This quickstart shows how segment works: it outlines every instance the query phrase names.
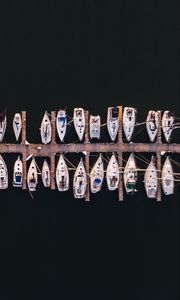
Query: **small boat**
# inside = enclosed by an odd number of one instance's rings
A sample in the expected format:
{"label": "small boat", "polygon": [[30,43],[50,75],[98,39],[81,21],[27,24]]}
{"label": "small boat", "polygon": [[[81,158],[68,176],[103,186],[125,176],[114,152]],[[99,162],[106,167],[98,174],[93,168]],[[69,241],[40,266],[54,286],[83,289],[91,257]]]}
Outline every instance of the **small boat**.
{"label": "small boat", "polygon": [[129,140],[130,142],[133,133],[134,131],[136,119],[136,109],[129,107],[125,107],[123,113],[123,128],[125,136],[128,142]]}
{"label": "small boat", "polygon": [[22,162],[20,157],[19,155],[16,161],[15,161],[13,173],[13,187],[22,187],[23,170],[23,167]]}
{"label": "small boat", "polygon": [[42,168],[42,180],[44,187],[50,187],[50,184],[51,178],[49,165],[47,161],[48,160],[44,160]]}
{"label": "small boat", "polygon": [[57,132],[61,142],[65,141],[64,140],[65,134],[66,134],[67,124],[67,118],[66,111],[64,110],[59,110],[57,114],[56,122]]}
{"label": "small boat", "polygon": [[164,163],[162,170],[162,188],[165,195],[170,195],[174,193],[174,178],[172,165],[169,157],[167,157]]}
{"label": "small boat", "polygon": [[104,167],[102,158],[102,154],[99,154],[99,156],[92,169],[90,173],[90,188],[92,193],[95,193],[100,191],[101,190],[104,177]]}
{"label": "small boat", "polygon": [[117,160],[114,154],[113,154],[108,164],[106,172],[106,177],[107,185],[109,190],[112,191],[118,188],[119,180],[119,168]]}
{"label": "small boat", "polygon": [[17,112],[14,116],[13,121],[13,128],[16,140],[17,142],[18,140],[21,132],[22,126],[22,122],[21,115],[18,113]]}
{"label": "small boat", "polygon": [[158,127],[158,112],[152,110],[151,109],[148,113],[146,121],[146,127],[149,138],[151,142],[154,142],[157,135]]}
{"label": "small boat", "polygon": [[47,144],[51,142],[52,132],[51,124],[50,119],[46,111],[45,113],[42,121],[40,130],[42,143]]}
{"label": "small boat", "polygon": [[151,161],[148,166],[148,167],[145,172],[144,176],[144,180],[146,193],[148,198],[156,198],[157,190],[158,179],[157,178],[157,171],[155,166],[154,157],[155,156],[152,156]]}
{"label": "small boat", "polygon": [[38,182],[38,176],[36,164],[35,159],[33,158],[29,167],[27,175],[27,182],[29,190],[30,191],[36,191],[36,187]]}
{"label": "small boat", "polygon": [[107,117],[107,126],[108,132],[112,141],[115,141],[117,134],[119,126],[119,121],[118,117],[119,111],[118,107],[110,107],[108,108]]}
{"label": "small boat", "polygon": [[64,155],[60,155],[56,170],[56,180],[57,186],[59,191],[67,191],[69,188],[69,172],[67,166],[67,165],[63,156]]}
{"label": "small boat", "polygon": [[86,194],[87,181],[87,177],[86,172],[82,158],[81,159],[78,165],[74,175],[73,182],[73,187],[74,197],[77,198],[85,198]]}
{"label": "small boat", "polygon": [[1,190],[9,188],[8,187],[8,172],[6,164],[2,156],[0,154],[0,188]]}
{"label": "small boat", "polygon": [[89,129],[90,135],[90,139],[95,138],[100,139],[100,132],[101,120],[99,115],[93,116],[94,115],[90,115],[90,125],[89,123],[90,131]]}
{"label": "small boat", "polygon": [[175,121],[174,114],[172,112],[168,111],[164,111],[162,119],[162,128],[166,142],[169,142],[170,140],[171,132],[172,134],[174,119]]}
{"label": "small boat", "polygon": [[131,153],[124,169],[123,178],[124,180],[124,184],[126,191],[128,194],[132,194],[136,191],[135,186],[136,188],[137,176],[137,168],[135,160],[134,155],[135,154]]}
{"label": "small boat", "polygon": [[80,141],[82,141],[84,136],[85,128],[85,116],[84,109],[82,108],[75,108],[74,111],[73,119],[74,121],[74,125],[75,129]]}
{"label": "small boat", "polygon": [[4,112],[0,112],[0,142],[4,141],[3,140],[7,125],[7,120],[6,113]]}

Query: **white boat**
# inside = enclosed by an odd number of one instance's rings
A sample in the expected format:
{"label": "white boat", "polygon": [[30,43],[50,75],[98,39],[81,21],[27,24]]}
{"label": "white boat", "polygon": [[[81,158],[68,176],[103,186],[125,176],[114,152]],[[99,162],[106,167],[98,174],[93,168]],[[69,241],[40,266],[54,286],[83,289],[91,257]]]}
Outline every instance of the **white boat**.
{"label": "white boat", "polygon": [[167,157],[164,163],[162,170],[162,188],[165,195],[170,195],[174,193],[174,178],[172,165],[169,157]]}
{"label": "white boat", "polygon": [[64,155],[60,155],[56,170],[56,183],[59,191],[67,191],[69,188],[69,172],[67,166],[67,165],[63,156]]}
{"label": "white boat", "polygon": [[118,107],[110,107],[108,108],[107,117],[107,126],[108,132],[112,141],[115,141],[117,134],[119,126],[119,121],[118,117],[119,111]]}
{"label": "white boat", "polygon": [[125,166],[123,175],[124,183],[125,188],[127,193],[129,194],[133,194],[136,190],[137,174],[137,168],[135,160],[134,155],[132,152]]}
{"label": "white boat", "polygon": [[146,193],[148,198],[156,198],[157,190],[158,179],[157,178],[157,172],[154,160],[154,156],[152,156],[151,161],[148,166],[148,167],[145,172],[144,176],[144,180]]}
{"label": "white boat", "polygon": [[27,175],[27,182],[29,190],[30,191],[36,191],[36,187],[38,182],[38,176],[36,164],[35,159],[33,158],[29,167]]}
{"label": "white boat", "polygon": [[136,109],[135,109],[131,107],[125,107],[123,113],[123,128],[125,136],[128,142],[129,140],[130,142],[133,133],[134,131],[136,119]]}
{"label": "white boat", "polygon": [[74,197],[77,198],[85,198],[86,194],[87,181],[87,177],[86,172],[82,158],[81,159],[78,165],[74,175],[73,182],[73,187]]}
{"label": "white boat", "polygon": [[158,112],[152,110],[151,109],[148,113],[146,121],[146,127],[149,138],[151,142],[154,142],[157,135],[158,127]]}
{"label": "white boat", "polygon": [[74,111],[73,119],[74,121],[74,125],[75,129],[80,141],[82,141],[84,136],[85,128],[85,116],[84,109],[82,108],[75,108]]}
{"label": "white boat", "polygon": [[103,163],[102,156],[100,153],[99,156],[92,169],[90,173],[90,188],[92,193],[95,193],[100,191],[101,190],[104,177],[104,167]]}
{"label": "white boat", "polygon": [[51,124],[50,119],[47,113],[48,112],[45,112],[41,125],[40,130],[42,143],[47,144],[51,142],[52,132]]}
{"label": "white boat", "polygon": [[100,132],[101,120],[99,115],[93,116],[94,115],[90,115],[90,122],[89,127],[90,139],[95,138],[100,139]]}
{"label": "white boat", "polygon": [[21,132],[22,126],[22,122],[21,115],[18,113],[17,112],[14,116],[13,121],[13,128],[16,140],[17,142],[18,140]]}
{"label": "white boat", "polygon": [[8,172],[6,164],[2,156],[0,154],[0,188],[1,190],[9,188],[8,187]]}
{"label": "white boat", "polygon": [[116,158],[114,154],[113,154],[108,164],[106,172],[106,177],[107,185],[109,190],[112,191],[118,188],[119,180],[119,166]]}
{"label": "white boat", "polygon": [[13,175],[13,186],[16,187],[22,187],[23,170],[23,168],[22,161],[19,155],[18,157],[14,164]]}
{"label": "white boat", "polygon": [[7,120],[6,113],[4,112],[0,112],[0,142],[4,141],[3,140],[7,125]]}
{"label": "white boat", "polygon": [[163,132],[166,142],[169,142],[170,141],[170,137],[173,129],[173,125],[175,118],[174,119],[174,114],[169,111],[164,111],[162,119],[162,128]]}
{"label": "white boat", "polygon": [[42,168],[42,180],[44,187],[50,187],[51,176],[50,171],[49,165],[47,161],[48,160],[44,160]]}
{"label": "white boat", "polygon": [[65,141],[64,140],[65,134],[66,134],[67,124],[67,118],[66,111],[64,110],[59,110],[57,114],[56,120],[56,124],[57,132],[61,142]]}

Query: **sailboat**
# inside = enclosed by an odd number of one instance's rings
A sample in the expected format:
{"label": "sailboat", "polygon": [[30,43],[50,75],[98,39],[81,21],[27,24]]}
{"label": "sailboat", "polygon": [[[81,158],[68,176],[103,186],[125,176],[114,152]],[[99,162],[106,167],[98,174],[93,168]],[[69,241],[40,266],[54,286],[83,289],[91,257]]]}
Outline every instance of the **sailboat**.
{"label": "sailboat", "polygon": [[86,194],[87,181],[87,177],[86,172],[82,158],[81,159],[78,165],[74,175],[73,182],[73,187],[74,197],[77,198],[85,198]]}
{"label": "sailboat", "polygon": [[38,176],[36,164],[35,159],[33,158],[29,167],[27,175],[27,182],[29,190],[30,191],[36,191],[36,187],[38,182]]}
{"label": "sailboat", "polygon": [[170,195],[174,193],[174,178],[172,165],[169,157],[167,157],[164,163],[162,170],[162,188],[165,195]]}
{"label": "sailboat", "polygon": [[130,142],[133,133],[134,131],[136,119],[136,109],[135,109],[131,107],[125,107],[123,113],[123,128],[125,136],[128,142],[129,140]]}
{"label": "sailboat", "polygon": [[47,161],[48,160],[44,160],[42,168],[42,180],[44,187],[50,187],[50,182],[51,178],[49,165]]}
{"label": "sailboat", "polygon": [[17,142],[18,140],[21,132],[22,126],[22,122],[21,115],[18,113],[17,112],[14,116],[13,121],[13,128],[16,140]]}
{"label": "sailboat", "polygon": [[104,177],[104,167],[102,158],[102,154],[99,154],[99,156],[92,169],[90,173],[90,188],[92,193],[95,193],[100,191],[101,190]]}
{"label": "sailboat", "polygon": [[67,166],[67,165],[63,156],[64,155],[60,155],[56,170],[56,183],[59,191],[67,191],[69,188],[69,172]]}
{"label": "sailboat", "polygon": [[174,114],[172,112],[168,111],[164,111],[162,119],[162,128],[163,132],[166,142],[169,142],[170,141],[170,137],[173,129],[174,118]]}
{"label": "sailboat", "polygon": [[149,138],[151,142],[154,142],[157,135],[158,127],[158,112],[154,111],[155,110],[150,110],[148,113],[146,121],[146,127]]}
{"label": "sailboat", "polygon": [[41,125],[40,130],[42,143],[47,144],[51,142],[52,132],[51,124],[50,119],[47,113],[48,112],[45,112]]}
{"label": "sailboat", "polygon": [[137,176],[137,168],[135,160],[134,155],[135,154],[131,153],[124,169],[123,178],[124,180],[124,184],[126,191],[128,194],[132,194],[136,191],[135,186],[136,188]]}
{"label": "sailboat", "polygon": [[85,116],[84,109],[82,108],[75,108],[74,111],[73,119],[74,121],[74,125],[75,129],[80,141],[82,141],[84,136],[85,128]]}
{"label": "sailboat", "polygon": [[7,125],[7,120],[6,113],[4,112],[0,112],[0,142],[4,141],[3,140]]}
{"label": "sailboat", "polygon": [[119,180],[119,168],[117,160],[114,154],[113,154],[108,164],[106,172],[106,177],[107,185],[109,190],[112,191],[118,188]]}
{"label": "sailboat", "polygon": [[66,134],[67,124],[67,118],[66,111],[64,110],[59,110],[57,114],[56,122],[57,132],[61,142],[65,141],[64,140],[65,134]]}
{"label": "sailboat", "polygon": [[95,115],[90,115],[90,122],[89,127],[90,135],[90,139],[91,139],[95,138],[100,139],[100,133],[101,119],[99,115],[93,116]]}
{"label": "sailboat", "polygon": [[148,167],[145,172],[144,179],[146,193],[148,198],[156,198],[157,190],[158,179],[157,178],[157,172],[154,160],[154,156],[151,157],[151,161],[148,166]]}
{"label": "sailboat", "polygon": [[8,187],[8,172],[6,164],[2,156],[0,154],[0,188],[1,190],[9,188]]}
{"label": "sailboat", "polygon": [[13,172],[13,186],[16,187],[22,187],[23,170],[23,167],[22,162],[20,156],[18,156],[17,160],[15,162]]}
{"label": "sailboat", "polygon": [[112,141],[115,141],[117,134],[119,126],[119,122],[118,117],[119,111],[118,107],[110,107],[108,108],[107,117],[107,126],[108,132]]}

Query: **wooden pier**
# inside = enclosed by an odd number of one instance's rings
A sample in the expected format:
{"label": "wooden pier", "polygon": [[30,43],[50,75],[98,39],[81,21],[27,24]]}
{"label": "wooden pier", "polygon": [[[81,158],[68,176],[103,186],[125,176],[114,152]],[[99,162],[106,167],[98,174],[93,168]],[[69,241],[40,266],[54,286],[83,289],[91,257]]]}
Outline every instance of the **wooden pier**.
{"label": "wooden pier", "polygon": [[22,111],[22,140],[21,144],[16,144],[0,143],[0,153],[16,153],[22,155],[23,169],[23,182],[22,189],[26,190],[26,177],[27,173],[26,158],[31,155],[38,157],[49,157],[50,161],[51,175],[51,188],[52,190],[56,189],[55,180],[55,155],[58,153],[85,153],[85,165],[87,173],[88,179],[87,191],[85,200],[88,201],[90,200],[89,171],[89,157],[91,152],[103,153],[108,152],[114,152],[118,154],[118,158],[120,171],[119,192],[119,201],[123,201],[123,180],[122,176],[123,162],[123,153],[128,152],[130,153],[135,152],[149,152],[156,153],[157,157],[158,185],[157,197],[157,201],[161,201],[161,152],[180,153],[180,144],[172,143],[173,144],[162,143],[161,138],[161,111],[158,112],[159,116],[159,123],[157,139],[156,143],[123,143],[122,136],[122,106],[119,106],[119,126],[118,137],[117,142],[113,143],[90,143],[89,138],[89,112],[85,110],[85,118],[86,122],[85,131],[85,136],[84,143],[56,143],[56,111],[51,111],[52,138],[51,143],[46,145],[41,143],[37,144],[30,143],[30,144],[26,142],[26,111]]}

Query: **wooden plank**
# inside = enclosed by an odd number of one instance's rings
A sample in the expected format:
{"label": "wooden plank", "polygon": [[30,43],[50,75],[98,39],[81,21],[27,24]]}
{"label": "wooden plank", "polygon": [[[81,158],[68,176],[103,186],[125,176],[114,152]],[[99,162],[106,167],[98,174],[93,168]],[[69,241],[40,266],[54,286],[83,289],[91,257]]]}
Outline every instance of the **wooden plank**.
{"label": "wooden plank", "polygon": [[22,157],[23,171],[22,185],[22,189],[25,190],[27,189],[26,181],[27,177],[27,172],[26,155],[26,144],[25,146],[26,140],[26,111],[22,111],[21,113],[22,117],[22,144],[24,145],[22,153]]}
{"label": "wooden plank", "polygon": [[[90,192],[89,175],[89,157],[90,153],[86,151],[85,158],[85,165],[87,177],[87,183],[86,194],[85,201],[90,201]],[[85,111],[85,144],[89,144],[89,112],[87,111]]]}
{"label": "wooden plank", "polygon": [[52,132],[52,136],[51,143],[56,143],[56,112],[55,111],[51,111],[51,122]]}
{"label": "wooden plank", "polygon": [[50,158],[50,166],[51,180],[51,190],[55,190],[56,189],[55,182],[55,154],[53,153],[51,153]]}
{"label": "wooden plank", "polygon": [[[161,178],[161,152],[159,151],[157,151],[157,170],[158,182],[157,195],[156,199],[157,201],[161,201],[161,181],[162,183]],[[157,142],[158,144],[162,144],[161,137],[161,111],[158,111],[158,127],[157,138]]]}
{"label": "wooden plank", "polygon": [[118,188],[119,194],[119,201],[123,201],[124,200],[123,189],[123,174],[122,172],[123,168],[122,170],[123,165],[122,154],[122,143],[123,145],[122,136],[122,106],[119,106],[119,121],[118,138],[118,144],[119,148],[118,155],[119,171],[120,171],[119,176],[119,184]]}

